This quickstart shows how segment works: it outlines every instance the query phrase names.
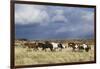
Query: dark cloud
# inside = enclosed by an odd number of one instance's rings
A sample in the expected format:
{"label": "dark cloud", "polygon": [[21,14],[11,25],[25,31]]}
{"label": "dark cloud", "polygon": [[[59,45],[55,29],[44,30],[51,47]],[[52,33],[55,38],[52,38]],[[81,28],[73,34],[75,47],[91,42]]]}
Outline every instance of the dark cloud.
{"label": "dark cloud", "polygon": [[[15,30],[16,38],[20,38],[35,39],[89,39],[94,38],[94,9],[92,8],[83,8],[67,7],[51,6],[43,6],[41,7],[37,5],[34,7],[31,6],[31,8],[24,6],[26,5],[22,6],[21,7],[21,8],[16,5],[17,6],[15,12],[16,10],[15,24],[16,22],[15,26]],[[34,16],[29,13],[31,11],[34,11],[32,12],[30,13],[34,13],[34,12],[35,10],[36,15],[34,14]],[[23,7],[25,11],[26,10],[27,10],[27,7],[29,11],[26,11],[22,13]],[[26,15],[22,15],[26,13],[27,13],[27,16]],[[27,20],[28,21],[23,20],[23,18]],[[26,17],[28,16],[30,16],[30,17]]]}

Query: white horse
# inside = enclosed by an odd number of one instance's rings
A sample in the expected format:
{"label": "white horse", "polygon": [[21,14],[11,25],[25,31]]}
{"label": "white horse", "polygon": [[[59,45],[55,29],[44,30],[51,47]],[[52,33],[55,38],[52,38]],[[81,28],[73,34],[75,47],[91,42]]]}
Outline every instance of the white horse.
{"label": "white horse", "polygon": [[76,50],[78,47],[77,43],[75,46]]}
{"label": "white horse", "polygon": [[51,44],[53,45],[53,49],[57,49],[58,47],[58,43],[56,43],[52,42]]}
{"label": "white horse", "polygon": [[84,49],[88,47],[87,44],[83,44],[83,47]]}
{"label": "white horse", "polygon": [[59,50],[63,50],[61,49],[65,48],[65,45],[64,45],[60,43],[51,42],[53,43],[51,43],[53,46],[53,50],[55,50],[59,48]]}

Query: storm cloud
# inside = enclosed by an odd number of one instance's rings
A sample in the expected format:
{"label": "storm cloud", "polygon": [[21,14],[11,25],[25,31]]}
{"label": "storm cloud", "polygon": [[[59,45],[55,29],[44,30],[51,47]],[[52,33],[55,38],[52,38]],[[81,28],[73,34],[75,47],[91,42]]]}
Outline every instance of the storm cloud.
{"label": "storm cloud", "polygon": [[34,39],[32,40],[39,39],[90,39],[94,38],[94,8],[88,8],[74,7],[54,6],[36,5],[20,4],[16,4],[15,7],[15,32],[16,38],[21,38]]}

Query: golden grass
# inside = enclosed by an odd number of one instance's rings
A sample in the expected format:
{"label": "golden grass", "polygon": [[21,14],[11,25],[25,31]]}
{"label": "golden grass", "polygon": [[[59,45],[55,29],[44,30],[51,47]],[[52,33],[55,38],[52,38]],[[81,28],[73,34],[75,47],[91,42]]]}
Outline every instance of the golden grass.
{"label": "golden grass", "polygon": [[42,64],[46,64],[59,63],[63,63],[78,62],[93,61],[94,61],[94,50],[92,50],[88,52],[73,52],[69,49],[68,48],[64,49],[61,51],[51,52],[48,48],[48,51],[47,52],[43,51],[39,50],[41,51],[32,51],[34,50],[27,51],[28,49],[27,48],[15,47],[15,65],[27,65]]}

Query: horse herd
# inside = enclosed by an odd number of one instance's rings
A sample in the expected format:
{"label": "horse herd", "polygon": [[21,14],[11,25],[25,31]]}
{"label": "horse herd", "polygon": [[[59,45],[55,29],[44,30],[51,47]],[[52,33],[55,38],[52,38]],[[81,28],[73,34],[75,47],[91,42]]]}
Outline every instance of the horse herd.
{"label": "horse herd", "polygon": [[26,42],[22,45],[25,49],[27,47],[29,49],[33,49],[34,51],[38,51],[41,47],[41,50],[46,51],[48,50],[46,49],[51,49],[49,50],[53,52],[57,50],[61,51],[66,48],[71,48],[73,52],[78,51],[84,51],[88,52],[91,48],[91,47],[84,43],[80,44],[78,43],[70,42],[66,45],[62,44],[64,43],[57,42],[59,43],[55,42],[43,41],[45,42],[33,42],[35,43],[30,42]]}

